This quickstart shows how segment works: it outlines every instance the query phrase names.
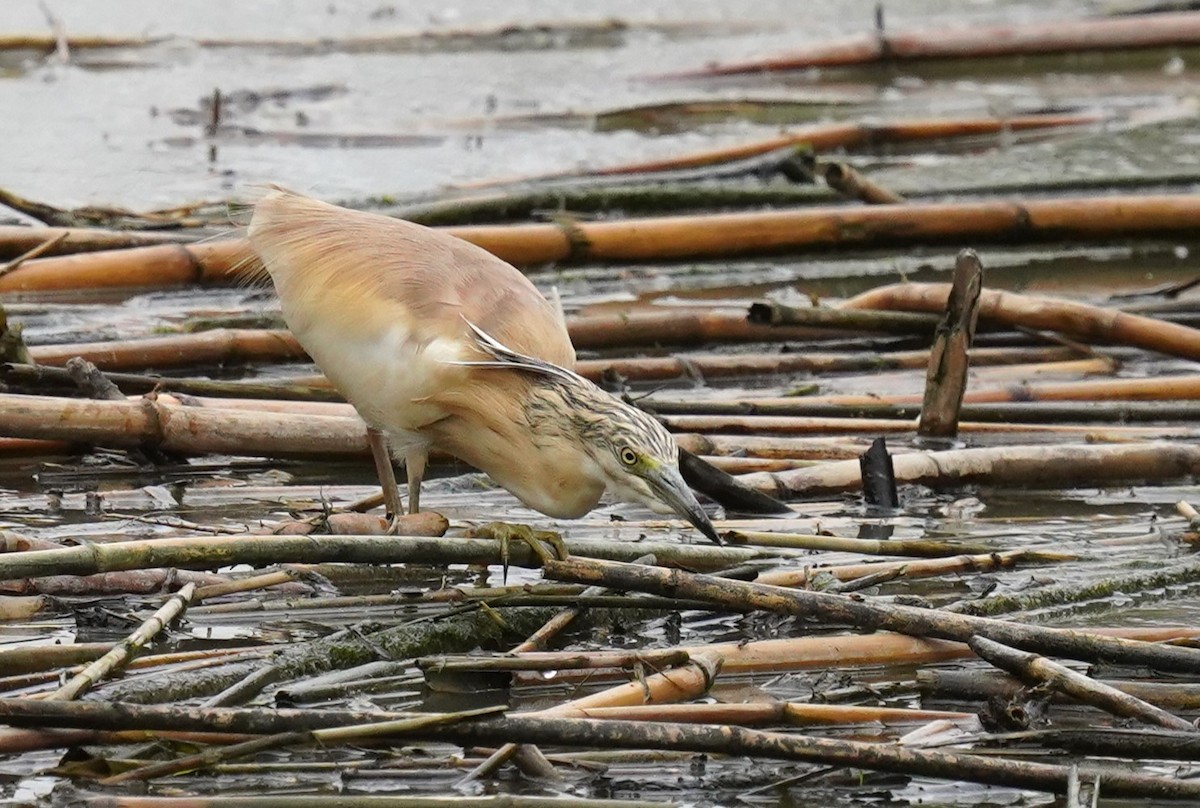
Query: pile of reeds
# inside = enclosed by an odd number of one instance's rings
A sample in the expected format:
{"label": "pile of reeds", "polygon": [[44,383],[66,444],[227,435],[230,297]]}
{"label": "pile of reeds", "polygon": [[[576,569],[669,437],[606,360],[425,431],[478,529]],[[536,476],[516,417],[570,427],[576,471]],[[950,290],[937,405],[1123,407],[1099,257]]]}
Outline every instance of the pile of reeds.
{"label": "pile of reeds", "polygon": [[[1188,284],[1152,290],[1140,301],[1003,292],[984,276],[990,244],[1022,248],[1192,238],[1200,223],[1200,200],[1179,175],[1153,196],[1126,177],[1067,188],[1051,184],[938,192],[881,184],[852,155],[885,144],[943,144],[1035,130],[1080,134],[1100,119],[1097,114],[813,125],[775,138],[651,163],[490,184],[391,206],[403,216],[438,224],[535,273],[577,262],[584,282],[619,264],[910,247],[936,251],[949,283],[886,283],[843,300],[573,310],[567,321],[584,376],[608,385],[660,418],[695,462],[696,486],[722,509],[723,547],[691,543],[678,526],[623,509],[564,523],[533,515],[450,458],[435,456],[425,512],[400,520],[400,535],[384,535],[362,421],[315,370],[285,327],[213,327],[145,338],[24,343],[17,311],[104,289],[113,294],[234,284],[255,260],[237,234],[207,240],[189,228],[214,222],[199,212],[55,211],[9,196],[6,201],[57,226],[1,228],[0,470],[21,484],[0,488],[0,611],[17,641],[0,651],[0,751],[21,767],[58,777],[63,798],[98,806],[218,806],[317,805],[337,772],[340,806],[373,806],[417,779],[426,794],[509,775],[639,805],[693,799],[730,782],[752,793],[801,787],[853,794],[928,779],[1069,795],[1197,800],[1200,786],[1184,767],[1200,755],[1200,628],[1192,620],[1128,619],[1127,606],[1165,607],[1200,581],[1200,564],[1190,556],[1200,517],[1184,500],[1152,523],[1076,519],[1069,490],[1143,487],[1174,503],[1200,471],[1200,333]],[[608,799],[522,796],[405,798],[410,805],[608,806]],[[942,57],[888,35],[836,61]],[[1036,500],[1046,519],[978,517],[991,498]],[[550,198],[608,218],[528,220]],[[276,798],[213,794],[238,778],[290,792]],[[545,529],[562,533],[566,558],[539,552]],[[1183,45],[1195,15],[1165,15]],[[1158,25],[1140,32],[1145,48],[1168,42]],[[829,52],[782,65],[833,64]],[[746,172],[783,181],[747,186]],[[54,764],[45,752],[73,750]]]}

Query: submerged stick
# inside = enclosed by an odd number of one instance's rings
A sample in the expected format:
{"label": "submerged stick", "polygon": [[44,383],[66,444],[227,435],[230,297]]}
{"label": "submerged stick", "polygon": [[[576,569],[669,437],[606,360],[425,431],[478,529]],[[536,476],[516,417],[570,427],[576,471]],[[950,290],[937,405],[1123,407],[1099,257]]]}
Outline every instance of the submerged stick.
{"label": "submerged stick", "polygon": [[967,643],[976,654],[994,665],[1033,684],[1045,683],[1083,702],[1120,717],[1134,718],[1143,722],[1178,731],[1196,732],[1197,728],[1192,724],[1162,709],[1096,680],[1091,679],[1045,657],[1017,650],[983,637],[973,637]]}

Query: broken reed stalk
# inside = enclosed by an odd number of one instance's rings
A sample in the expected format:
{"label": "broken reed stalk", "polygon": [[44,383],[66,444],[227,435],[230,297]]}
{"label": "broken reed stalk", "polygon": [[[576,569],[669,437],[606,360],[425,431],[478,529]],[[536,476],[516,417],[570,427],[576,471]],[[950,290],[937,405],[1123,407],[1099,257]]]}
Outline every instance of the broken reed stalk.
{"label": "broken reed stalk", "polygon": [[550,560],[543,565],[543,574],[550,579],[614,587],[660,595],[703,600],[851,625],[864,630],[890,630],[917,636],[966,642],[975,635],[1034,652],[1078,659],[1146,665],[1163,671],[1200,672],[1200,649],[1170,647],[1063,629],[1055,629],[892,604],[888,605],[827,593],[789,589],[664,569],[601,561],[570,558],[564,561]]}
{"label": "broken reed stalk", "polygon": [[755,302],[750,306],[747,316],[748,322],[761,325],[782,326],[802,326],[872,332],[897,335],[929,335],[937,328],[940,320],[937,316],[923,313],[841,309],[815,305],[807,307],[795,307],[772,302]]}
{"label": "broken reed stalk", "polygon": [[976,253],[968,249],[958,254],[952,283],[944,314],[936,330],[927,372],[925,391],[917,431],[918,436],[929,438],[950,438],[957,435],[959,415],[966,389],[970,361],[969,354],[976,328],[983,277],[983,267]]}
{"label": "broken reed stalk", "polygon": [[977,635],[969,640],[968,645],[981,658],[1031,684],[1046,684],[1083,702],[1118,717],[1131,718],[1157,726],[1178,731],[1196,732],[1197,728],[1192,724],[1162,709],[1039,655],[1021,651]]}
{"label": "broken reed stalk", "polygon": [[[404,738],[474,745],[513,741],[527,743],[598,747],[678,750],[771,759],[794,760],[1062,793],[1067,789],[1071,768],[966,754],[912,749],[890,744],[828,739],[726,726],[604,720],[523,715],[510,715],[442,726],[425,727],[404,733]],[[250,709],[147,706],[101,702],[40,702],[32,700],[0,699],[0,715],[6,723],[18,726],[143,729],[253,731],[261,734],[307,730],[413,717],[386,713],[365,714],[325,710]],[[1099,777],[1106,795],[1190,799],[1200,798],[1200,782],[1119,771],[1111,766],[1080,766],[1080,776]]]}
{"label": "broken reed stalk", "polygon": [[943,59],[972,59],[1183,46],[1200,44],[1200,15],[1186,12],[1142,14],[1125,17],[1059,21],[1018,25],[977,26],[934,30],[891,32],[880,31],[832,42],[803,51],[749,62],[713,65],[699,70],[667,75],[661,78],[690,78],[822,68],[838,68]]}
{"label": "broken reed stalk", "polygon": [[195,583],[187,583],[177,594],[172,597],[128,637],[47,697],[51,699],[68,700],[77,698],[96,683],[124,665],[146,644],[181,615],[194,596],[196,589]]}
{"label": "broken reed stalk", "polygon": [[[583,697],[547,709],[525,714],[551,717],[580,716],[584,710],[596,707],[639,705],[685,701],[701,696],[708,691],[721,669],[721,658],[706,654],[697,654],[685,665]],[[508,760],[518,753],[520,744],[515,742],[507,742],[459,781],[460,785],[491,775]]]}
{"label": "broken reed stalk", "polygon": [[[1027,687],[1022,680],[1004,673],[975,670],[945,670],[928,669],[917,671],[917,683],[924,700],[985,701],[994,697],[1011,699]],[[1200,685],[1184,682],[1100,679],[1096,681],[1160,708],[1176,712],[1192,712],[1200,710]],[[1059,693],[1058,700],[1069,700],[1065,694]]]}
{"label": "broken reed stalk", "polygon": [[[981,290],[978,317],[984,322],[1009,326],[1053,331],[1086,341],[1126,345],[1189,359],[1200,359],[1200,330],[1144,316],[1070,300],[1020,294],[994,290]],[[844,308],[896,310],[919,312],[939,311],[945,307],[950,288],[947,284],[908,283],[880,287],[856,296],[843,304]]]}
{"label": "broken reed stalk", "polygon": [[[590,261],[613,262],[653,261],[777,253],[791,250],[836,247],[902,245],[946,241],[1026,242],[1040,238],[1064,240],[1125,237],[1129,238],[1191,233],[1200,214],[1200,200],[1193,195],[1086,197],[865,206],[861,208],[833,207],[612,221],[460,227],[445,230],[517,265]],[[244,241],[232,240],[201,245],[166,245],[32,260],[0,279],[0,292],[231,282],[247,267]]]}
{"label": "broken reed stalk", "polygon": [[[1157,442],[1097,445],[1007,446],[943,451],[934,453],[919,451],[895,455],[893,461],[897,482],[943,488],[973,484],[1016,485],[1024,486],[1052,484],[1058,488],[1076,485],[1104,485],[1184,479],[1200,474],[1200,448],[1180,443]],[[741,483],[781,499],[821,496],[856,491],[861,485],[858,461],[837,461],[806,468],[780,472],[759,472],[741,476]]]}
{"label": "broken reed stalk", "polygon": [[827,185],[847,198],[861,201],[867,204],[901,204],[906,201],[903,196],[868,178],[848,163],[840,162],[823,162],[819,167]]}

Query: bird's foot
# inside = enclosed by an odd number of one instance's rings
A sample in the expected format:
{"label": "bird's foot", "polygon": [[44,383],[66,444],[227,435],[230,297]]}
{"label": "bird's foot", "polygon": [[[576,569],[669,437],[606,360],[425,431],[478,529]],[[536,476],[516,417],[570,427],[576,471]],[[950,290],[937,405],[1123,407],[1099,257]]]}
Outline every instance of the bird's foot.
{"label": "bird's foot", "polygon": [[[514,540],[526,543],[542,563],[552,560],[564,560],[569,556],[561,535],[557,532],[534,529],[526,525],[498,522],[493,522],[468,530],[467,536],[477,538],[490,538],[500,542],[502,567],[506,581],[509,564],[509,543]],[[544,546],[549,545],[553,550],[553,554]]]}

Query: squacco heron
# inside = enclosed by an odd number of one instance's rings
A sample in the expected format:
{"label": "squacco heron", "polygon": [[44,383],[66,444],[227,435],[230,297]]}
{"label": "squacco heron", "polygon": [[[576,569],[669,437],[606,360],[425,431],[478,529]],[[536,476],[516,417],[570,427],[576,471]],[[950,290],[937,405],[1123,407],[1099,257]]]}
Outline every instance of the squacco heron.
{"label": "squacco heron", "polygon": [[442,450],[483,471],[529,507],[555,518],[577,518],[594,509],[606,490],[620,500],[640,503],[657,512],[678,514],[719,545],[713,525],[680,474],[676,441],[656,420],[574,373],[575,354],[560,307],[552,304],[516,268],[464,240],[413,223],[335,206],[289,192],[274,191],[257,203],[249,228],[248,240],[274,282],[286,322],[310,357],[365,420],[389,513],[402,513],[388,446],[406,465],[410,513],[419,510],[420,487],[430,450]]}

